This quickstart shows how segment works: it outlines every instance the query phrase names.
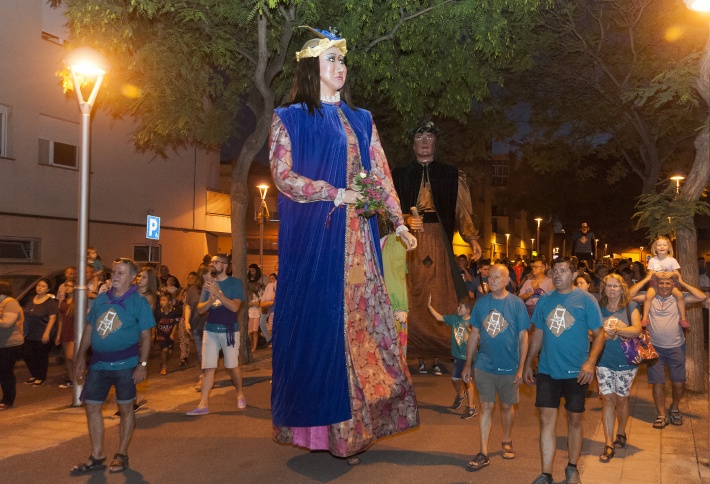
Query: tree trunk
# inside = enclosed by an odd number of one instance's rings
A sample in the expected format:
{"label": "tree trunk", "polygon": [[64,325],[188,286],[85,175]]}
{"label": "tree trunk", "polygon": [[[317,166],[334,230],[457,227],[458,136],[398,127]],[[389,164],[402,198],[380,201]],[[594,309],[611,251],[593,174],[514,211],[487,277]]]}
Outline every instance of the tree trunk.
{"label": "tree trunk", "polygon": [[[706,356],[703,339],[704,335],[701,307],[695,305],[688,312],[688,319],[693,329],[688,335],[687,342],[687,388],[692,391],[704,391],[707,368]],[[695,142],[696,154],[694,163],[679,196],[687,200],[698,200],[701,196],[710,176],[710,117],[708,117],[703,128],[697,136]],[[683,278],[690,284],[699,287],[699,279],[697,265],[697,245],[696,232],[693,226],[693,230],[677,230],[678,257]],[[705,53],[700,61],[699,76],[697,84],[698,91],[708,105],[710,102],[710,35],[705,46]]]}

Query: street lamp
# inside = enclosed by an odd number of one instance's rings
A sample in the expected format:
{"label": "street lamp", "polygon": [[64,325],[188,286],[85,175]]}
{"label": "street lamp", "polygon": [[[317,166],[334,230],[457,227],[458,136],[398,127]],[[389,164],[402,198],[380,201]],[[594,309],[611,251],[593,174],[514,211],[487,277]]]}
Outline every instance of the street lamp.
{"label": "street lamp", "polygon": [[604,257],[606,257],[607,253],[608,245],[606,242],[604,245]]}
{"label": "street lamp", "polygon": [[263,272],[263,256],[264,234],[264,228],[265,218],[269,216],[268,208],[265,201],[266,196],[269,186],[264,184],[256,186],[259,189],[261,201],[258,216],[259,225],[260,229],[260,239],[259,266]]}
{"label": "street lamp", "polygon": [[685,178],[685,174],[679,170],[676,169],[671,172],[669,179],[676,182],[676,193],[679,194],[680,188],[680,182],[684,180]]}
{"label": "street lamp", "polygon": [[536,250],[538,255],[538,259],[540,256],[540,226],[541,222],[543,219],[539,217],[534,219],[537,223],[537,246]]}
{"label": "street lamp", "polygon": [[[93,49],[86,47],[81,47],[70,52],[65,61],[70,71],[81,114],[81,147],[78,208],[78,250],[77,254],[78,284],[75,289],[75,358],[78,353],[80,344],[82,338],[87,305],[86,267],[87,263],[88,218],[89,196],[89,176],[90,170],[89,161],[90,123],[91,112],[104,76],[108,68],[105,58]],[[81,88],[82,81],[93,80],[95,81],[88,100],[84,100]],[[81,406],[80,396],[83,384],[75,384],[73,388],[73,397],[72,406]]]}
{"label": "street lamp", "polygon": [[506,238],[506,258],[509,258],[508,250],[509,244],[509,240],[510,234],[508,233],[505,234]]}
{"label": "street lamp", "polygon": [[533,249],[535,245],[535,238],[531,238],[531,248],[530,246],[531,253],[531,257],[532,259],[532,255]]}

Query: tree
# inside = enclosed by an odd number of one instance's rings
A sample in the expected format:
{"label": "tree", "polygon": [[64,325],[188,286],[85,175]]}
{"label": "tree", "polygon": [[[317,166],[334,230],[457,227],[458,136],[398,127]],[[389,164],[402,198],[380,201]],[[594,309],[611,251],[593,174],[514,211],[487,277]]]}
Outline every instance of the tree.
{"label": "tree", "polygon": [[521,57],[516,38],[530,31],[531,12],[537,8],[538,0],[492,0],[488,2],[465,2],[450,0],[403,0],[399,2],[347,0],[183,0],[134,0],[126,3],[113,0],[64,0],[74,44],[91,45],[107,55],[114,67],[101,92],[101,105],[117,116],[133,116],[138,122],[134,140],[138,148],[162,153],[171,148],[192,142],[212,147],[226,140],[235,130],[234,114],[243,102],[255,114],[256,126],[243,143],[240,153],[232,162],[232,205],[233,263],[236,276],[246,276],[246,243],[244,235],[248,195],[246,178],[251,162],[266,141],[276,99],[282,99],[289,85],[295,50],[311,35],[296,29],[303,24],[325,27],[336,25],[349,43],[352,87],[360,106],[377,106],[394,114],[389,119],[399,132],[425,114],[448,117],[465,123],[472,101],[486,97],[490,84],[502,82],[501,68],[514,72],[528,65]]}
{"label": "tree", "polygon": [[526,157],[537,169],[548,170],[572,165],[583,169],[583,159],[591,153],[609,157],[609,177],[612,182],[628,171],[642,179],[644,193],[654,192],[663,165],[688,165],[695,129],[702,121],[702,110],[694,88],[697,61],[704,40],[705,28],[681,3],[673,0],[565,0],[554,2],[553,7],[542,12],[538,36],[531,47],[535,59],[531,75],[514,79],[524,92],[515,87],[516,100],[528,99],[532,107],[531,122],[534,134],[528,141]]}

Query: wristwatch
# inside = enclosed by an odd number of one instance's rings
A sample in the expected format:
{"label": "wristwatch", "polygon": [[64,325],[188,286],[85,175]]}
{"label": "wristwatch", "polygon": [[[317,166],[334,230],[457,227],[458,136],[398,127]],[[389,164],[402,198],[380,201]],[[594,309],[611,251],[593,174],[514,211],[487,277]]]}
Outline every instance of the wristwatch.
{"label": "wristwatch", "polygon": [[147,361],[143,361],[139,363],[141,364],[140,365],[144,367],[148,366],[147,365]]}

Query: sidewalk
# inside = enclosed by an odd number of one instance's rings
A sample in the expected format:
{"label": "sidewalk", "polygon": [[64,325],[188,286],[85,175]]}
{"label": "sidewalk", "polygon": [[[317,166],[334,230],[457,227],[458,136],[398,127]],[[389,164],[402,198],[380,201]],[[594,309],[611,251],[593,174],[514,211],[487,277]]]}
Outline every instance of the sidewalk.
{"label": "sidewalk", "polygon": [[[0,435],[4,444],[0,447],[0,460],[17,455],[49,448],[75,438],[88,435],[84,407],[75,408],[70,406],[71,398],[65,392],[65,396],[0,412]],[[148,403],[136,412],[137,419],[160,412],[172,411],[181,404],[199,399],[200,394],[195,391],[195,375],[199,374],[199,370],[193,366],[186,369],[170,372],[168,378],[158,376],[159,361],[151,356],[149,360],[149,378],[138,386],[139,394],[143,393]],[[254,361],[242,367],[245,387],[269,379],[271,374],[271,350],[260,350],[254,356]],[[107,430],[117,426],[121,420],[113,415],[117,411],[113,389],[103,409],[104,423]],[[215,385],[210,395],[216,396],[234,390],[227,374],[220,369],[217,373]]]}
{"label": "sidewalk", "polygon": [[[594,436],[585,436],[581,477],[584,483],[620,482],[628,484],[682,483],[686,484],[710,483],[710,469],[707,465],[708,453],[708,403],[706,395],[688,396],[682,400],[680,407],[683,418],[683,426],[669,425],[662,430],[654,429],[652,425],[657,415],[652,395],[652,387],[647,384],[645,367],[642,367],[636,377],[630,396],[630,418],[627,427],[628,442],[625,448],[616,450],[616,456],[608,463],[601,463],[597,457],[603,452],[605,439],[601,419],[601,401],[596,398],[587,400],[587,410],[585,418],[598,418],[600,423]],[[670,383],[667,383],[667,404],[670,403]]]}

